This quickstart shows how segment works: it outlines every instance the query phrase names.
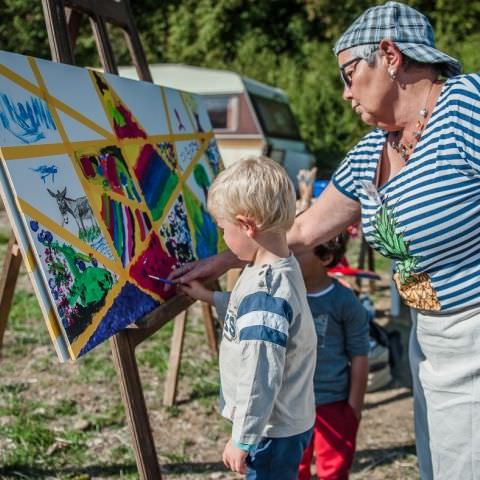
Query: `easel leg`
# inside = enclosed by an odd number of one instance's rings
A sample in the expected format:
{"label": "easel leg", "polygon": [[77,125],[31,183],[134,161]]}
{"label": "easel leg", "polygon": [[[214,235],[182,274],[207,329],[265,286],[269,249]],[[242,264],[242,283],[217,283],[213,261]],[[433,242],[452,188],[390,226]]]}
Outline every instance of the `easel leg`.
{"label": "easel leg", "polygon": [[211,350],[212,356],[217,357],[218,353],[218,345],[216,332],[215,325],[215,319],[213,315],[212,308],[208,303],[201,302],[203,316],[207,338]]}
{"label": "easel leg", "polygon": [[14,235],[12,234],[9,241],[0,281],[0,353],[3,345],[3,339],[6,328],[9,313],[22,260],[20,251]]}
{"label": "easel leg", "polygon": [[175,402],[176,392],[177,388],[181,357],[183,346],[185,332],[185,328],[187,316],[187,309],[175,317],[173,335],[172,334],[167,374],[165,382],[164,391],[163,404],[166,406],[173,406]]}
{"label": "easel leg", "polygon": [[129,426],[132,433],[134,451],[140,480],[161,480],[161,475],[152,434],[150,426],[135,356],[135,348],[130,339],[127,331],[121,331],[110,339],[113,358],[119,381],[121,394],[124,405]]}
{"label": "easel leg", "polygon": [[227,286],[226,290],[228,291],[232,291],[239,277],[242,270],[241,268],[234,268],[227,271]]}

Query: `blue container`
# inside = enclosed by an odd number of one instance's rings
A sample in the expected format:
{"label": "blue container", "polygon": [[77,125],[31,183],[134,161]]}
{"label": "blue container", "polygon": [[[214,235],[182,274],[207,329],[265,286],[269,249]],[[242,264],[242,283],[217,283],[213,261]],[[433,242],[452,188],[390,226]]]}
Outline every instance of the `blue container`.
{"label": "blue container", "polygon": [[322,180],[315,180],[313,186],[313,197],[316,198],[321,194],[328,184],[329,182],[328,180],[324,180],[320,179]]}

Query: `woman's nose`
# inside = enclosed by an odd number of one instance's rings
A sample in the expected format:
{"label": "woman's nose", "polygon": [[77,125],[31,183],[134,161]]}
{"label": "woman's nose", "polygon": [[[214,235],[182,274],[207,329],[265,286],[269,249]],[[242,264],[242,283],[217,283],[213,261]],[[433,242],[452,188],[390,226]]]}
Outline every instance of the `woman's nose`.
{"label": "woman's nose", "polygon": [[344,87],[342,96],[344,100],[349,101],[353,98],[351,92],[350,87],[345,84]]}

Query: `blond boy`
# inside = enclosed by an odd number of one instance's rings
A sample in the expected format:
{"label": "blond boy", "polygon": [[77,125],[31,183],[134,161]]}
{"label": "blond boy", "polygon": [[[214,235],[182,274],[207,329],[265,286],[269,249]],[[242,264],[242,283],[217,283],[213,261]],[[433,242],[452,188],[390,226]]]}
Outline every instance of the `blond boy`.
{"label": "blond boy", "polygon": [[234,164],[219,175],[209,190],[208,208],[223,231],[226,244],[239,259],[247,263],[232,292],[211,292],[195,281],[180,287],[184,293],[215,305],[224,323],[223,336],[220,349],[221,414],[233,422],[231,439],[227,442],[223,454],[223,462],[231,470],[246,474],[247,479],[295,480],[304,449],[309,444],[315,417],[313,379],[316,357],[316,334],[299,265],[287,246],[286,233],[292,225],[295,217],[295,194],[293,186],[282,167],[266,157],[252,157]]}

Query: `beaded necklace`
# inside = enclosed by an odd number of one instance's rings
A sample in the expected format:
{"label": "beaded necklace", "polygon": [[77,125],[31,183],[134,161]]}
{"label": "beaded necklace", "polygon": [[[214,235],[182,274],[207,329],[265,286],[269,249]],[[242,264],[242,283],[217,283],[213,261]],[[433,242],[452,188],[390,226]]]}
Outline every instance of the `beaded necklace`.
{"label": "beaded necklace", "polygon": [[390,142],[391,147],[399,154],[401,159],[406,163],[412,153],[415,146],[421,138],[427,122],[426,122],[429,112],[427,108],[433,86],[436,81],[433,81],[429,89],[425,103],[425,106],[419,112],[420,118],[416,121],[415,129],[412,133],[413,137],[413,141],[404,143],[400,141],[400,131],[390,133],[394,138]]}

